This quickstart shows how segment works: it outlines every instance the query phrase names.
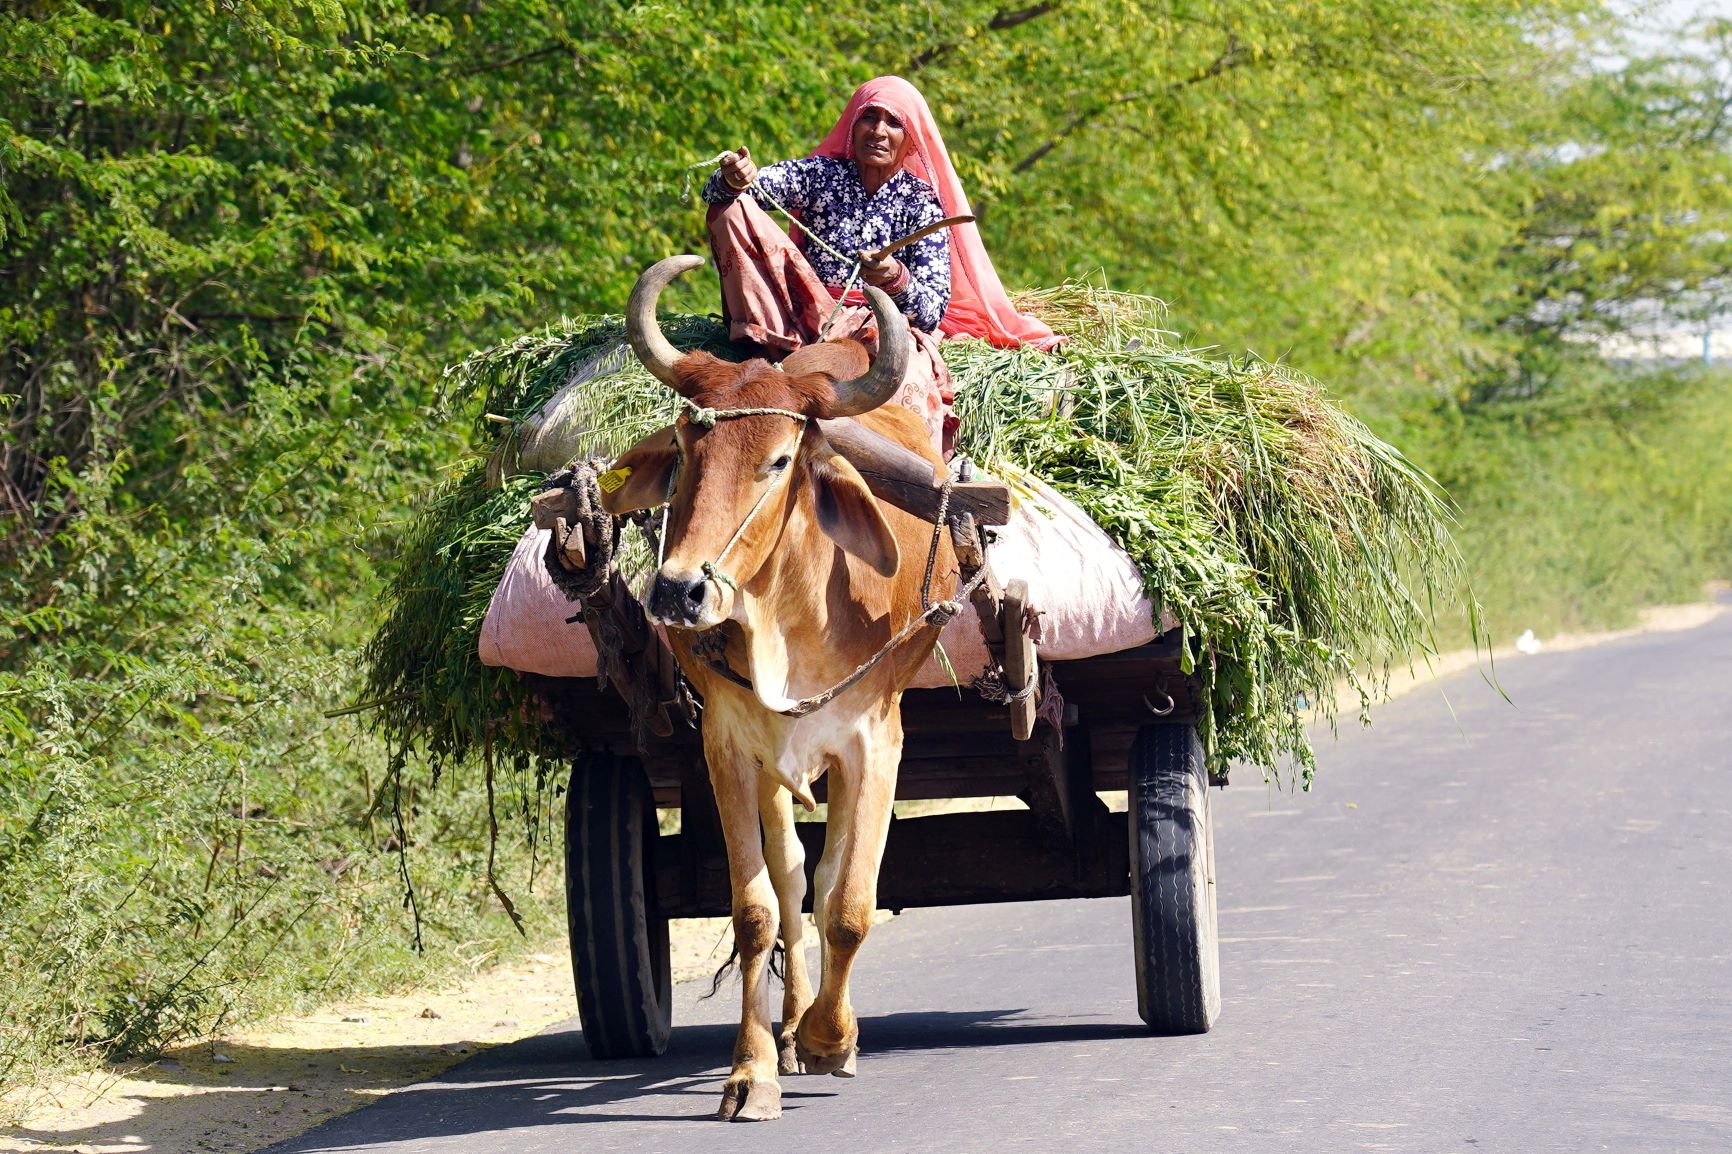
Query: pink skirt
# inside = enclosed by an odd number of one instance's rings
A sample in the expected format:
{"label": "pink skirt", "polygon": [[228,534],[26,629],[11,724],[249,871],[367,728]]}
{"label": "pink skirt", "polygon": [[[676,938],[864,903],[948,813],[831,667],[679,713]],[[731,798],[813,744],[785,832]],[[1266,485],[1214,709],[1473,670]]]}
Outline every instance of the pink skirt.
{"label": "pink skirt", "polygon": [[[837,314],[827,333],[827,339],[851,338],[862,342],[875,356],[877,343],[876,323],[868,307],[836,304],[840,288],[825,285],[788,234],[748,195],[727,204],[712,206],[708,218],[712,249],[721,281],[724,314],[732,339],[757,344],[774,360],[816,340],[834,310]],[[953,413],[954,394],[950,374],[939,353],[939,336],[908,326],[915,345],[904,381],[892,400],[914,411],[926,424],[934,446],[948,459],[954,449],[957,420]]]}

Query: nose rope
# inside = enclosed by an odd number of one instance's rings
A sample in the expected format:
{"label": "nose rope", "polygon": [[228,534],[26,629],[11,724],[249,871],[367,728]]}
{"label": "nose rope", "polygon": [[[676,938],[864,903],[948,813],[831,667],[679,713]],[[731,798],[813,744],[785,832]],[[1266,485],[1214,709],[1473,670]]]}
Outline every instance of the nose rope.
{"label": "nose rope", "polygon": [[772,486],[764,490],[713,562],[709,561],[703,562],[700,568],[705,577],[727,585],[737,591],[738,584],[720,568],[723,561],[751,523],[771,493],[776,489]]}
{"label": "nose rope", "polygon": [[[718,420],[749,416],[778,415],[792,419],[804,429],[809,420],[807,415],[783,408],[765,407],[718,409],[701,406],[687,398],[680,398],[688,411],[687,418],[690,423],[705,428],[713,428]],[[724,560],[741,538],[775,488],[773,484],[760,495],[715,559],[701,563],[700,570],[706,578],[737,591],[740,587],[721,567]],[[671,509],[673,483],[671,477],[666,508]],[[663,543],[666,539],[667,510],[664,511]],[[793,471],[789,468],[783,475],[791,476]],[[658,555],[658,571],[663,559]]]}
{"label": "nose rope", "polygon": [[656,542],[657,550],[657,559],[656,566],[658,573],[664,563],[672,498],[677,478],[678,472],[677,468],[670,470],[663,505],[661,531]]}

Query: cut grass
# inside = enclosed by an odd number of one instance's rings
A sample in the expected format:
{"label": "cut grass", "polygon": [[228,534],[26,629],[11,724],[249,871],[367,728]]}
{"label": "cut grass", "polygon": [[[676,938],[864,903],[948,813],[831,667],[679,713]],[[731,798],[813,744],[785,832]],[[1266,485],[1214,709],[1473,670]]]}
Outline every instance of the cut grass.
{"label": "cut grass", "polygon": [[[1332,708],[1335,684],[1347,677],[1364,707],[1392,665],[1433,646],[1432,617],[1461,584],[1461,564],[1449,534],[1449,509],[1439,488],[1397,451],[1329,401],[1315,381],[1265,360],[1211,357],[1167,343],[1159,301],[1078,284],[1024,299],[1073,339],[1060,356],[963,340],[944,345],[957,390],[962,450],[986,466],[1012,462],[1047,479],[1097,520],[1136,559],[1151,594],[1179,619],[1207,692],[1203,734],[1219,765],[1242,759],[1272,772],[1291,764],[1308,782],[1314,762],[1303,724],[1306,706]],[[441,492],[409,535],[385,623],[368,650],[370,697],[395,703],[376,717],[400,758],[418,748],[442,765],[490,748],[525,763],[553,758],[515,677],[481,668],[473,655],[487,599],[528,513],[523,499],[538,478],[534,473],[488,489],[485,462],[480,459]],[[476,354],[452,371],[451,399],[519,422],[537,412],[584,364],[623,335],[617,318],[583,319]],[[629,364],[562,397],[559,424],[587,432],[586,452],[613,453],[672,418],[671,397],[639,365]],[[724,349],[720,324],[704,317],[664,319],[664,329],[677,346]],[[480,421],[477,448],[503,455],[496,424]]]}
{"label": "cut grass", "polygon": [[1440,489],[1396,450],[1326,399],[1320,385],[1284,367],[1253,358],[1215,358],[1165,343],[1158,301],[1072,285],[1024,299],[1075,338],[1062,359],[968,342],[946,354],[957,380],[964,450],[987,464],[1011,461],[1042,476],[1088,512],[1139,563],[1150,595],[1164,602],[1196,645],[1209,707],[1202,729],[1217,765],[1242,760],[1271,771],[1290,759],[1307,782],[1314,764],[1303,721],[1307,702],[1329,714],[1339,680],[1352,686],[1362,709],[1377,697],[1392,665],[1435,647],[1432,618],[1462,584],[1462,564],[1449,535],[1449,509]]}

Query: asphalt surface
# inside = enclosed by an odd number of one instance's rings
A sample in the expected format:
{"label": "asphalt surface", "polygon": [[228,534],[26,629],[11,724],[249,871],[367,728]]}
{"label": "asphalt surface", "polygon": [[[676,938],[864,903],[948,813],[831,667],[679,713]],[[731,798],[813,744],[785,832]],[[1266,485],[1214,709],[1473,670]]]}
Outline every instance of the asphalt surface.
{"label": "asphalt surface", "polygon": [[273,1154],[312,1152],[922,1150],[1639,1151],[1732,1150],[1732,613],[1693,631],[1635,637],[1589,650],[1512,659],[1499,665],[1508,705],[1471,673],[1442,684],[1412,693],[1321,748],[1321,769],[1311,794],[1281,793],[1246,779],[1214,795],[1224,1006],[1213,1033],[1184,1039],[1147,1036],[1136,1018],[1127,899],[910,911],[873,931],[856,972],[855,1005],[863,1020],[859,1079],[785,1077],[783,1119],[751,1126],[713,1122],[738,1010],[737,987],[705,1003],[691,984],[676,991],[675,1034],[667,1055],[641,1063],[597,1064],[586,1059],[575,1021],[473,1061],[275,1148]]}

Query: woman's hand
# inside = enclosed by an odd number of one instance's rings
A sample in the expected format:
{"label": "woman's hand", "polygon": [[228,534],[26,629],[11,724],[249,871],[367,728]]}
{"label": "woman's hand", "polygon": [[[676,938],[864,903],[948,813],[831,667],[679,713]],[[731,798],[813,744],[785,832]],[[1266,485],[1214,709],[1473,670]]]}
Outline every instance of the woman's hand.
{"label": "woman's hand", "polygon": [[720,168],[724,182],[735,191],[744,191],[757,176],[757,169],[749,154],[749,149],[743,146],[736,152],[729,153],[722,162]]}
{"label": "woman's hand", "polygon": [[[899,291],[906,286],[908,272],[899,260],[891,255],[875,261],[863,261],[861,269],[861,276],[865,283],[892,293]],[[862,253],[862,258],[868,254]]]}

